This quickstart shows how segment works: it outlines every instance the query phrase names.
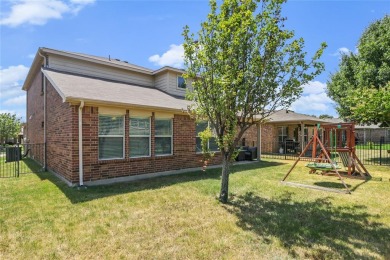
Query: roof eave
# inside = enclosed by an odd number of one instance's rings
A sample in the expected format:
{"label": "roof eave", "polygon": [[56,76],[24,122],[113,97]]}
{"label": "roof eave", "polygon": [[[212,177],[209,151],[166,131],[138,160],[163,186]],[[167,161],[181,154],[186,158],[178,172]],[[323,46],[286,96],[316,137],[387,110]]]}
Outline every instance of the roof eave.
{"label": "roof eave", "polygon": [[141,109],[148,110],[154,110],[171,112],[176,113],[187,113],[187,109],[181,108],[183,109],[174,108],[151,106],[135,104],[125,103],[119,102],[105,101],[93,99],[88,99],[80,97],[74,97],[68,96],[70,97],[65,97],[63,101],[65,102],[74,103],[78,103],[82,101],[87,105],[104,105],[116,107],[133,108],[143,110]]}
{"label": "roof eave", "polygon": [[151,74],[155,75],[159,73],[161,73],[167,71],[171,71],[179,73],[185,73],[185,70],[174,68],[169,66],[165,66],[157,70],[153,71],[153,73]]}
{"label": "roof eave", "polygon": [[41,67],[43,62],[43,57],[40,56],[39,53],[42,48],[38,48],[38,50],[31,65],[28,73],[22,87],[22,90],[27,91],[32,82],[33,79],[34,81],[34,77]]}

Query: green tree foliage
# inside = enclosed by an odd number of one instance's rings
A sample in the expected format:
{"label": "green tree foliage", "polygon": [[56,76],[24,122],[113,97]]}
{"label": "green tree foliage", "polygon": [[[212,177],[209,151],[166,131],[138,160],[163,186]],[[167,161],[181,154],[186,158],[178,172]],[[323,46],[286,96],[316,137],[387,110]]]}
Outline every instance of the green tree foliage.
{"label": "green tree foliage", "polygon": [[323,114],[318,117],[321,119],[331,119],[334,117],[332,116],[327,114]]}
{"label": "green tree foliage", "polygon": [[0,139],[3,143],[4,142],[9,138],[13,138],[17,137],[21,129],[21,125],[20,118],[17,118],[16,114],[5,113],[1,113],[0,116]]}
{"label": "green tree foliage", "polygon": [[339,66],[339,70],[330,77],[327,86],[329,96],[335,100],[338,104],[337,111],[342,118],[360,123],[381,123],[384,125],[390,125],[390,16],[386,15],[385,17],[372,23],[363,33],[358,43],[358,53],[343,54]]}
{"label": "green tree foliage", "polygon": [[189,92],[187,98],[193,101],[195,105],[190,109],[197,119],[208,120],[215,134],[221,152],[223,165],[221,190],[219,200],[224,203],[228,200],[229,165],[239,141],[246,130],[253,125],[262,122],[277,108],[286,108],[299,97],[302,92],[302,85],[312,79],[324,69],[324,65],[318,61],[325,47],[325,42],[310,60],[305,59],[306,54],[303,50],[304,42],[302,38],[294,39],[294,32],[284,29],[285,18],[281,16],[281,7],[285,0],[226,0],[218,7],[215,0],[210,0],[211,10],[196,36],[190,32],[188,25],[184,29],[184,34],[185,63],[187,67],[186,78],[191,81],[193,91]]}

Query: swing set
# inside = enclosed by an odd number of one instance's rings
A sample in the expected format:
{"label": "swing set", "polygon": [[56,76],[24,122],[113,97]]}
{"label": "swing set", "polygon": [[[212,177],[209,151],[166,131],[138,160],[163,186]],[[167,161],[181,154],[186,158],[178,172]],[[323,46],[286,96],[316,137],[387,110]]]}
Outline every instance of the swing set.
{"label": "swing set", "polygon": [[[367,170],[359,159],[356,154],[355,139],[355,127],[353,123],[341,123],[339,124],[331,124],[323,125],[320,129],[320,124],[315,127],[313,136],[293,165],[282,180],[282,183],[291,186],[295,186],[349,194],[351,193],[344,181],[342,177],[368,180],[371,177]],[[321,175],[332,176],[337,176],[345,188],[345,190],[308,185],[290,182],[285,181],[297,164],[306,153],[312,146],[311,157],[312,161],[305,165],[310,169],[309,173],[313,174],[320,170]],[[337,161],[337,157],[339,157],[344,169],[341,166]],[[319,132],[321,128],[323,135],[320,139]]]}

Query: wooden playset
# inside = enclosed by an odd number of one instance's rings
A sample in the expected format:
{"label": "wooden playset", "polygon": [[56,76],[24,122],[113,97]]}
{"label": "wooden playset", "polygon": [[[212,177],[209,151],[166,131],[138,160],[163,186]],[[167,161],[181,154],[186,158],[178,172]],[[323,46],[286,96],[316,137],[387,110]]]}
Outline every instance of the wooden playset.
{"label": "wooden playset", "polygon": [[[355,139],[355,127],[353,123],[342,123],[338,124],[330,124],[322,125],[320,129],[319,123],[314,130],[313,136],[301,153],[293,165],[284,177],[282,183],[289,185],[311,188],[335,192],[350,193],[350,191],[344,181],[343,177],[363,179],[367,179],[371,177],[367,170],[359,159],[356,154]],[[301,184],[289,182],[285,182],[286,179],[300,160],[306,153],[311,146],[311,157],[312,161],[305,166],[310,169],[309,173],[313,174],[319,171],[323,175],[337,175],[345,188],[345,190],[340,190],[329,188]],[[337,157],[340,158],[340,163],[342,163],[343,167],[336,161]],[[319,136],[319,129],[322,130],[322,137]]]}

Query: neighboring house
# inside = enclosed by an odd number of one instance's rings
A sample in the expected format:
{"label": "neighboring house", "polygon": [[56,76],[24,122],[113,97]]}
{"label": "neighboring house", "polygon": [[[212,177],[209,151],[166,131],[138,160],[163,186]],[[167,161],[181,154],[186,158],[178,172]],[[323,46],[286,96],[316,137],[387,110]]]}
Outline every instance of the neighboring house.
{"label": "neighboring house", "polygon": [[305,146],[314,134],[314,128],[319,124],[325,124],[332,123],[332,121],[294,112],[290,110],[279,110],[272,114],[266,123],[262,124],[259,129],[252,127],[247,131],[243,137],[242,144],[245,145],[254,146],[258,142],[257,139],[258,134],[256,132],[261,132],[261,153],[297,153],[303,150]]}
{"label": "neighboring house", "polygon": [[[196,126],[195,121],[190,118],[186,110],[190,102],[184,99],[187,86],[181,76],[184,71],[170,67],[164,67],[155,71],[115,59],[94,56],[45,48],[39,48],[22,89],[27,91],[27,126],[26,141],[30,143],[46,143],[45,157],[42,163],[51,171],[56,173],[70,185],[101,183],[108,179],[145,174],[151,174],[202,166],[202,156],[199,152],[197,132],[204,130],[205,124]],[[220,158],[216,156],[211,163],[218,163]]]}

